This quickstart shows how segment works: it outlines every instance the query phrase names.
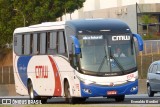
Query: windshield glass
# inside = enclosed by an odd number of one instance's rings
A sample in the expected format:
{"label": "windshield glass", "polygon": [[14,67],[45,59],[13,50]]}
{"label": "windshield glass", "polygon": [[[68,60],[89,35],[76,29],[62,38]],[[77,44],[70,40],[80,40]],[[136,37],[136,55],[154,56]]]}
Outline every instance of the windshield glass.
{"label": "windshield glass", "polygon": [[[82,70],[97,73],[104,73],[125,72],[129,72],[129,70],[135,68],[136,66],[136,61],[134,44],[133,39],[131,36],[126,36],[126,38],[121,38],[120,35],[117,39],[117,36],[107,35],[79,35],[79,39],[81,46],[82,57],[80,59],[81,68]],[[125,37],[125,35],[122,36]]]}

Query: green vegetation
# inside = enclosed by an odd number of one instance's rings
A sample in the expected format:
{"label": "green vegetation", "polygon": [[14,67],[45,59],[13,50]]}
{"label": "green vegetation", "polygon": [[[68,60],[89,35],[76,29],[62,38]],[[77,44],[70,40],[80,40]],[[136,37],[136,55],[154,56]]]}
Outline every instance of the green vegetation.
{"label": "green vegetation", "polygon": [[42,22],[55,21],[56,21],[56,18],[60,17],[64,14],[67,13],[71,13],[75,10],[80,8],[83,7],[83,2],[84,4],[85,0],[46,0],[0,0],[0,41],[0,48],[5,46],[4,45],[7,43],[12,43],[12,37],[14,29],[18,27],[27,26],[40,23]]}
{"label": "green vegetation", "polygon": [[146,31],[147,29],[146,34],[147,35],[143,35],[142,38],[145,40],[155,40],[160,39],[160,36],[156,35],[157,34],[153,35],[155,34],[150,34],[149,25],[151,24],[158,23],[158,19],[154,16],[149,15],[145,14],[146,15],[142,15],[140,19],[140,22],[146,26],[147,27]]}
{"label": "green vegetation", "polygon": [[141,21],[144,25],[145,24],[158,23],[158,21],[154,16],[148,15],[142,15],[141,17]]}

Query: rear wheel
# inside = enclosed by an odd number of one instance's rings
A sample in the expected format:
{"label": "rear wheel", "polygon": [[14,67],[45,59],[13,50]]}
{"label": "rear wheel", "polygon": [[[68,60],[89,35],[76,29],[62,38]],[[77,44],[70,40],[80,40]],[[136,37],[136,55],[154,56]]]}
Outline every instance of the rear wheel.
{"label": "rear wheel", "polygon": [[34,92],[33,88],[32,81],[29,81],[28,84],[28,92],[30,99],[35,99]]}
{"label": "rear wheel", "polygon": [[152,90],[150,85],[147,85],[147,92],[149,97],[153,97],[154,96],[154,92]]}
{"label": "rear wheel", "polygon": [[43,104],[47,103],[47,99],[49,98],[40,98],[41,100],[42,105]]}
{"label": "rear wheel", "polygon": [[45,97],[35,96],[32,82],[33,81],[29,80],[28,85],[28,92],[30,100],[41,100],[41,102],[42,104],[47,103],[47,99],[49,98]]}

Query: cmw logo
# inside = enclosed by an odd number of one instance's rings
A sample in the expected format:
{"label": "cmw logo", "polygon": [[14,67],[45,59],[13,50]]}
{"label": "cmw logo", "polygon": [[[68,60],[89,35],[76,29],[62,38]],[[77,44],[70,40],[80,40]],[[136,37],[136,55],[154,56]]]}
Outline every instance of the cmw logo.
{"label": "cmw logo", "polygon": [[125,40],[130,40],[130,36],[112,36],[112,41]]}

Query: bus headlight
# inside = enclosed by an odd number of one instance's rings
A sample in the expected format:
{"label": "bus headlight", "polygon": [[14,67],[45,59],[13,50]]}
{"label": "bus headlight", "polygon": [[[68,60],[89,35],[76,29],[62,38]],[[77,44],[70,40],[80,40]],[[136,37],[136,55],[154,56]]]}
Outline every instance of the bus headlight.
{"label": "bus headlight", "polygon": [[128,80],[128,81],[132,82],[136,80],[136,78],[132,78]]}
{"label": "bus headlight", "polygon": [[91,84],[96,83],[96,82],[85,79],[79,78],[85,85],[87,85]]}
{"label": "bus headlight", "polygon": [[93,81],[85,80],[84,79],[84,84],[87,85],[94,83]]}

